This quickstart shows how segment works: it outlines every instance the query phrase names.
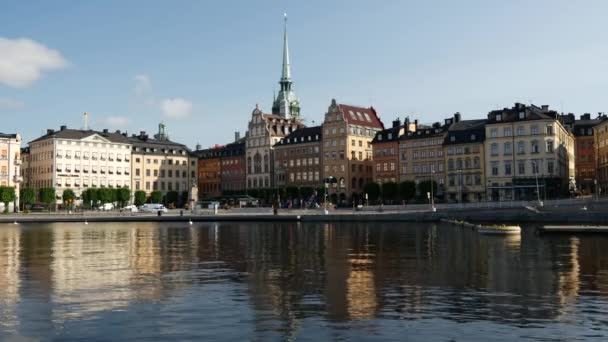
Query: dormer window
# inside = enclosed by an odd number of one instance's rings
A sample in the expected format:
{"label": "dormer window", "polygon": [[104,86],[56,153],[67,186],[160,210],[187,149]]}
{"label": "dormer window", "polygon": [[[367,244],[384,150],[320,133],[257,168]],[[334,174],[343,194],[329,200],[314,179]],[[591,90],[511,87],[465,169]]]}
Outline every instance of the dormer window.
{"label": "dormer window", "polygon": [[502,114],[496,114],[496,121],[502,121]]}
{"label": "dormer window", "polygon": [[388,133],[388,140],[391,140],[392,138],[392,133]]}
{"label": "dormer window", "polygon": [[377,137],[378,139],[378,141],[382,141],[382,136],[380,133]]}
{"label": "dormer window", "polygon": [[521,111],[523,112],[519,112],[519,119],[525,119],[525,112]]}
{"label": "dormer window", "polygon": [[450,140],[451,142],[455,142],[455,140],[456,140],[454,135],[452,135],[451,137],[450,135]]}
{"label": "dormer window", "polygon": [[476,135],[475,134],[471,134],[471,141],[477,140],[476,139]]}

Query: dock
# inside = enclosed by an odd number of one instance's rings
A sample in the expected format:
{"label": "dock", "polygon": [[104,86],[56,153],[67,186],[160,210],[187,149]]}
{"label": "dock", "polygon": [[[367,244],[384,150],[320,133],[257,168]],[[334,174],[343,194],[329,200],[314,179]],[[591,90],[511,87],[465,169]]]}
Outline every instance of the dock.
{"label": "dock", "polygon": [[545,225],[537,228],[538,233],[542,233],[569,234],[608,234],[608,225]]}

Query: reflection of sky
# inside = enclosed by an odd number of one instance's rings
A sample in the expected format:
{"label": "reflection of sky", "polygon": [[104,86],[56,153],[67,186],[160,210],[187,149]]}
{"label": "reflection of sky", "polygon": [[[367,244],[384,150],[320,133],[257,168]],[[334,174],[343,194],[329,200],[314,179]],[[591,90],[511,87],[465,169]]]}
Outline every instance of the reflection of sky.
{"label": "reflection of sky", "polygon": [[365,334],[386,338],[398,336],[384,327],[408,326],[422,341],[433,321],[437,335],[450,338],[469,330],[520,337],[538,332],[535,327],[546,326],[549,336],[557,336],[576,322],[581,330],[563,336],[575,336],[606,323],[608,259],[604,238],[538,237],[525,231],[521,237],[486,237],[472,231],[437,225],[334,224],[330,225],[248,224],[225,223],[195,226],[168,224],[113,224],[16,226],[0,230],[0,311],[3,331],[15,331],[25,336],[41,336],[52,330],[58,337],[90,339],[97,334],[119,337],[194,339],[252,339],[256,340],[291,339],[312,334],[319,339],[356,338]]}

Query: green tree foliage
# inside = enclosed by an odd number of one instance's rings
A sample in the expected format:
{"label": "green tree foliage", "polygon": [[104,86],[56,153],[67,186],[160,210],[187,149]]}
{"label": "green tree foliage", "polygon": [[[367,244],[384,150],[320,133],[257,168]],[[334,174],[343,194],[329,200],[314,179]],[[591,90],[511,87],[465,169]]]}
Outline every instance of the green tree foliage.
{"label": "green tree foliage", "polygon": [[393,201],[398,199],[399,193],[399,187],[397,183],[393,182],[386,182],[388,183],[384,183],[381,185],[382,193],[382,199],[385,201]]}
{"label": "green tree foliage", "polygon": [[51,210],[51,205],[56,199],[56,193],[55,188],[50,187],[48,188],[40,188],[39,191],[39,199],[42,203],[46,204]]}
{"label": "green tree foliage", "polygon": [[181,207],[183,207],[188,204],[189,194],[189,192],[187,191],[183,191],[180,198],[179,205]]}
{"label": "green tree foliage", "polygon": [[399,191],[400,199],[410,200],[411,199],[415,197],[416,193],[416,183],[413,181],[404,181],[399,183]]}
{"label": "green tree foliage", "polygon": [[15,189],[14,187],[0,186],[0,201],[5,204],[4,205],[4,213],[8,213],[8,207],[9,203],[14,202],[16,199],[16,194]]}
{"label": "green tree foliage", "polygon": [[90,188],[83,191],[81,196],[83,201],[83,204],[90,209],[97,204],[98,198],[98,189],[94,188]]}
{"label": "green tree foliage", "polygon": [[73,190],[71,189],[64,189],[62,196],[63,203],[70,208],[72,207],[73,203],[73,202],[76,198],[76,196]]}
{"label": "green tree foliage", "polygon": [[378,199],[380,192],[380,187],[378,183],[372,182],[371,183],[367,183],[364,187],[364,193],[368,193],[368,199],[371,201],[375,201]]}
{"label": "green tree foliage", "polygon": [[145,191],[141,190],[139,190],[134,193],[134,203],[136,206],[140,206],[144,204],[145,203],[147,199]]}
{"label": "green tree foliage", "polygon": [[21,188],[20,191],[20,200],[23,205],[27,205],[29,206],[33,205],[36,201],[37,200],[36,191],[32,188]]}
{"label": "green tree foliage", "polygon": [[101,189],[97,189],[97,198],[100,203],[100,204],[111,203],[115,202],[116,200],[115,192],[113,189],[107,188],[99,188]]}
{"label": "green tree foliage", "polygon": [[175,206],[177,202],[179,195],[177,191],[168,191],[166,195],[166,203],[167,201],[168,205],[172,205]]}
{"label": "green tree foliage", "polygon": [[434,181],[428,180],[427,180],[420,182],[418,185],[419,192],[421,197],[423,198],[427,198],[427,192],[431,193],[431,185],[432,187],[433,196],[436,196],[437,192],[437,183],[433,180]]}
{"label": "green tree foliage", "polygon": [[127,188],[118,188],[115,190],[116,194],[116,200],[121,208],[123,207],[129,202],[131,194],[130,190]]}
{"label": "green tree foliage", "polygon": [[157,203],[155,204],[161,203],[162,199],[162,192],[157,190],[152,192],[150,197],[152,203]]}

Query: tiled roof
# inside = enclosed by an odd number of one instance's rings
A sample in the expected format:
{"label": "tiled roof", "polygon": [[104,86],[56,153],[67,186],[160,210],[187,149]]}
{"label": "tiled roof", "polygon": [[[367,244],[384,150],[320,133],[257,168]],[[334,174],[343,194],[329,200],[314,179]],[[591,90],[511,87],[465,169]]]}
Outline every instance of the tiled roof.
{"label": "tiled roof", "polygon": [[338,104],[338,107],[343,116],[346,121],[350,124],[380,129],[384,129],[384,125],[378,116],[374,108],[373,107],[367,108],[353,106],[341,104]]}
{"label": "tiled roof", "polygon": [[[559,114],[553,110],[549,110],[549,106],[538,107],[534,105],[527,106],[517,102],[512,108],[506,108],[499,110],[494,110],[488,113],[488,120],[487,124],[498,124],[506,122],[531,121],[532,120],[558,120]],[[520,113],[524,113],[524,117],[520,119]],[[497,115],[501,115],[500,120],[497,120]]]}
{"label": "tiled roof", "polygon": [[318,142],[322,141],[322,126],[314,126],[312,127],[307,127],[298,129],[292,132],[276,144],[274,146],[283,146],[296,144],[300,144],[312,142]]}
{"label": "tiled roof", "polygon": [[440,127],[419,126],[415,132],[408,132],[400,137],[400,140],[420,139],[434,137],[444,136],[447,131],[449,126],[445,125],[438,126]]}
{"label": "tiled roof", "polygon": [[[372,141],[372,143],[382,143],[394,141],[398,141],[400,137],[399,135],[399,131],[405,129],[403,125],[398,127],[393,127],[377,132]],[[389,137],[389,132],[390,134],[390,140]]]}
{"label": "tiled roof", "polygon": [[245,149],[246,145],[244,139],[240,139],[239,141],[232,143],[228,144],[222,149],[221,153],[221,157],[231,157],[245,155]]}
{"label": "tiled roof", "polygon": [[[191,153],[190,149],[185,145],[178,143],[172,141],[167,139],[161,140],[154,138],[150,138],[146,135],[140,135],[134,135],[128,138],[128,141],[132,144],[134,148],[140,148],[140,151],[134,151],[134,153],[140,153],[158,155],[162,155],[171,154],[170,151],[173,150],[179,152],[179,155],[184,155],[180,152],[185,151],[186,155],[190,155]],[[150,150],[145,151],[146,147]]]}
{"label": "tiled roof", "polygon": [[0,138],[6,138],[13,139],[17,137],[17,134],[10,134],[0,133]]}
{"label": "tiled roof", "polygon": [[485,139],[485,125],[487,120],[483,119],[478,120],[465,120],[455,123],[448,129],[448,133],[445,138],[444,144],[448,145],[452,144],[475,143],[483,142]]}
{"label": "tiled roof", "polygon": [[30,142],[35,142],[53,138],[61,139],[76,140],[80,140],[88,137],[94,135],[98,135],[114,143],[118,143],[129,144],[129,139],[121,133],[115,132],[117,133],[104,132],[89,130],[78,130],[72,129],[64,128],[57,131],[49,131],[44,135]]}

